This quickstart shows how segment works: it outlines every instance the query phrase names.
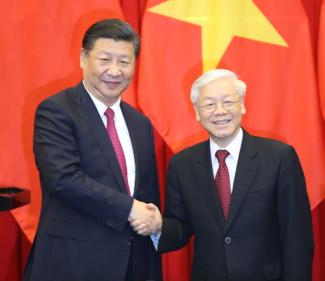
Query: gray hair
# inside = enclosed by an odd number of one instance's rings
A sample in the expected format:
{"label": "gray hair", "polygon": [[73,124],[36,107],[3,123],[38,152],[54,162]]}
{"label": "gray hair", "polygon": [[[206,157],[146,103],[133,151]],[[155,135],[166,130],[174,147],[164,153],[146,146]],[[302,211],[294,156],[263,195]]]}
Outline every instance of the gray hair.
{"label": "gray hair", "polygon": [[233,78],[235,81],[236,86],[238,95],[242,98],[245,96],[246,90],[246,83],[238,79],[237,75],[233,72],[229,70],[223,69],[214,69],[204,73],[193,82],[191,89],[191,100],[194,106],[195,105],[197,104],[199,94],[201,87],[216,79],[229,78]]}

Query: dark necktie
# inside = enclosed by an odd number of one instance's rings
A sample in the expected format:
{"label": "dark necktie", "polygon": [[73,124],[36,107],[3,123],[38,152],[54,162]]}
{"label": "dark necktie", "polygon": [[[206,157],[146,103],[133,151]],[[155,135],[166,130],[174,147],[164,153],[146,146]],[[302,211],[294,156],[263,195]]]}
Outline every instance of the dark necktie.
{"label": "dark necktie", "polygon": [[216,186],[219,197],[223,211],[224,215],[224,218],[227,219],[229,210],[231,197],[230,180],[229,173],[225,160],[229,154],[229,152],[225,150],[218,150],[215,155],[218,160],[219,164],[219,167],[215,178]]}
{"label": "dark necktie", "polygon": [[127,172],[127,168],[125,156],[118,136],[114,121],[114,111],[110,108],[106,108],[108,109],[104,113],[107,118],[107,127],[106,127],[108,135],[110,139],[112,144],[119,164],[126,187],[126,189],[129,195],[130,195],[130,191],[128,181]]}

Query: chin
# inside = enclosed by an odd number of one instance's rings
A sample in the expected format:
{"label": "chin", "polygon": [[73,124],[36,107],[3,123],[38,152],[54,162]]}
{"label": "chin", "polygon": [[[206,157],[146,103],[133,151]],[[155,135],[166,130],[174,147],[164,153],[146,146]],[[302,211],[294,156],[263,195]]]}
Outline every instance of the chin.
{"label": "chin", "polygon": [[227,132],[218,132],[220,133],[216,133],[215,136],[219,138],[228,138],[231,134]]}

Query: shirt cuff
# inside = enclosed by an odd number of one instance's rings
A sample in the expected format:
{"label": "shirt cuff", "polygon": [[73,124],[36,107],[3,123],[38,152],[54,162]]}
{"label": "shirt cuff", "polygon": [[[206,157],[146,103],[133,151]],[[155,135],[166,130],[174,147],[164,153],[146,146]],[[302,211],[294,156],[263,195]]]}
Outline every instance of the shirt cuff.
{"label": "shirt cuff", "polygon": [[156,251],[157,251],[159,243],[159,238],[160,240],[161,233],[157,234],[151,234],[150,237],[154,246]]}

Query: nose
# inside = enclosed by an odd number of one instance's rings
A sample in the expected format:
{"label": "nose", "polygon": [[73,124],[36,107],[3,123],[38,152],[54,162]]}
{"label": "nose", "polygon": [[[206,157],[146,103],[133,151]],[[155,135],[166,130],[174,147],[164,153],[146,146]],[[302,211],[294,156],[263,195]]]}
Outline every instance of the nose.
{"label": "nose", "polygon": [[118,62],[114,61],[112,61],[109,65],[107,71],[107,73],[111,76],[118,76],[122,73],[121,72]]}
{"label": "nose", "polygon": [[227,112],[227,111],[224,107],[222,103],[223,102],[216,102],[215,105],[213,113],[216,114],[223,114]]}

